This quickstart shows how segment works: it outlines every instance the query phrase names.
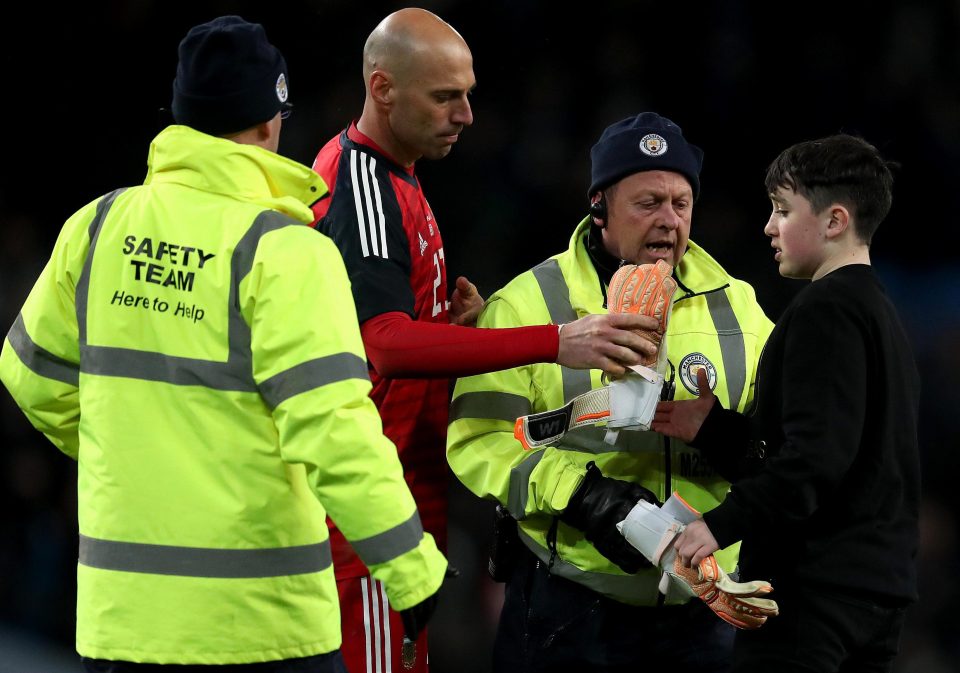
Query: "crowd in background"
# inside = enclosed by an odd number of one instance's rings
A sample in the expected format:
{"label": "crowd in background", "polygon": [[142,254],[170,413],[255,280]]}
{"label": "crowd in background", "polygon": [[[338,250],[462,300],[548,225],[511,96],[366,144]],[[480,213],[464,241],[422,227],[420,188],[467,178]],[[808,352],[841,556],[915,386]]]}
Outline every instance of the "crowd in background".
{"label": "crowd in background", "polygon": [[[418,163],[429,199],[444,232],[450,278],[466,274],[487,296],[512,277],[566,246],[566,236],[586,213],[590,146],[609,123],[643,110],[655,110],[679,123],[688,139],[705,150],[701,197],[694,210],[692,239],[704,245],[734,275],[752,283],[767,314],[775,321],[800,284],[780,280],[763,229],[770,208],[762,186],[766,165],[784,146],[840,131],[862,135],[902,167],[896,173],[893,210],[874,241],[873,260],[911,335],[923,380],[920,429],[924,488],[920,566],[921,600],[909,613],[898,670],[925,673],[957,670],[960,653],[958,511],[954,490],[960,466],[960,388],[953,373],[960,371],[960,188],[960,5],[954,2],[860,2],[783,6],[743,0],[713,0],[691,6],[626,0],[594,3],[573,12],[535,1],[449,2],[422,2],[458,29],[473,49],[478,85],[472,101],[476,120],[442,164]],[[279,152],[308,164],[322,143],[359,113],[364,98],[359,56],[365,37],[382,16],[403,3],[292,0],[286,3],[194,2],[187,8],[154,1],[65,6],[54,14],[37,2],[0,26],[5,137],[0,188],[0,329],[6,332],[45,261],[65,217],[116,185],[139,183],[145,174],[147,145],[160,126],[159,108],[169,103],[178,39],[192,23],[233,12],[264,24],[288,60],[294,114],[285,124]],[[29,426],[5,392],[0,401],[0,673],[77,670],[73,646],[76,553],[75,466]],[[485,578],[486,547],[492,522],[492,505],[478,501],[453,481],[449,557],[463,574],[446,589],[431,629],[431,666],[437,673],[488,671],[490,645],[503,588]]]}

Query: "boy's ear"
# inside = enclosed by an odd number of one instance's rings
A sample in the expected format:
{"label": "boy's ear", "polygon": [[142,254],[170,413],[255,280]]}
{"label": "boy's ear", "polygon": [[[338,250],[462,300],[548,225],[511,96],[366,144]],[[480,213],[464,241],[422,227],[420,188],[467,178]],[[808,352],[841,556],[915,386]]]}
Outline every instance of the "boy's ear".
{"label": "boy's ear", "polygon": [[829,239],[835,239],[846,231],[852,225],[850,213],[846,207],[840,204],[834,203],[828,209],[829,219],[827,223],[826,236]]}

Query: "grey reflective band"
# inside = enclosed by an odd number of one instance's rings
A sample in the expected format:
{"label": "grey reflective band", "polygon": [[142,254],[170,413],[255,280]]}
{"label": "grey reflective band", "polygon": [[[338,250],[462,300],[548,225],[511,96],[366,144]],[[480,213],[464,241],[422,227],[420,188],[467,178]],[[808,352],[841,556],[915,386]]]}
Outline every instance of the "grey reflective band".
{"label": "grey reflective band", "polygon": [[384,563],[416,548],[423,538],[423,528],[418,512],[414,511],[413,515],[406,521],[382,533],[360,540],[350,540],[351,546],[364,563],[369,566]]}
{"label": "grey reflective band", "polygon": [[290,226],[303,226],[303,223],[291,217],[272,210],[268,210],[260,213],[235,247],[231,260],[230,293],[228,303],[228,339],[229,351],[228,362],[240,372],[249,375],[252,382],[252,355],[250,327],[245,321],[240,311],[239,286],[252,268],[258,245],[261,238],[268,233]]}
{"label": "grey reflective band", "polygon": [[331,383],[352,379],[369,380],[366,362],[355,354],[344,352],[312,360],[295,366],[277,374],[262,382],[259,387],[260,394],[271,409],[275,409],[284,401],[299,394]]}
{"label": "grey reflective band", "polygon": [[79,563],[86,566],[108,570],[191,577],[220,578],[268,578],[318,572],[332,566],[329,539],[316,544],[278,548],[254,549],[225,549],[171,546],[105,540],[79,535]]}
{"label": "grey reflective band", "polygon": [[542,295],[547,307],[552,321],[557,324],[571,322],[577,319],[577,315],[571,305],[568,286],[564,278],[558,262],[555,258],[550,258],[533,268],[532,272],[539,285]]}
{"label": "grey reflective band", "polygon": [[718,335],[725,377],[729,398],[729,409],[736,410],[740,408],[740,400],[746,381],[745,341],[741,328],[725,291],[721,290],[705,295],[709,311]]}
{"label": "grey reflective band", "polygon": [[79,366],[57,356],[36,344],[27,333],[23,319],[22,314],[18,315],[6,336],[14,351],[27,368],[41,376],[75,386],[79,385]]}
{"label": "grey reflective band", "polygon": [[532,472],[542,459],[545,453],[543,449],[532,454],[519,464],[511,469],[509,478],[508,497],[506,505],[508,510],[515,519],[522,520],[526,516],[525,511],[528,500],[529,490],[528,486]]}
{"label": "grey reflective band", "polygon": [[[585,571],[557,556],[553,559],[550,574],[565,578],[584,586],[598,593],[623,603],[642,606],[654,606],[658,604],[658,585],[660,573],[652,570],[642,570],[634,575],[619,575]],[[549,566],[551,562],[549,550],[542,547],[520,527],[518,531],[520,538],[528,549],[545,565]]]}
{"label": "grey reflective band", "polygon": [[473,418],[489,420],[502,420],[514,424],[517,418],[531,413],[532,409],[530,401],[523,396],[510,393],[491,391],[482,391],[478,392],[468,392],[460,395],[451,402],[449,423],[465,418]]}
{"label": "grey reflective band", "polygon": [[570,430],[555,447],[556,449],[595,454],[600,454],[612,452],[660,452],[663,448],[663,437],[658,433],[647,431],[624,431],[619,433],[613,446],[605,441],[606,427],[583,427]]}
{"label": "grey reflective band", "polygon": [[78,323],[79,342],[81,346],[86,343],[86,321],[90,268],[92,263],[93,253],[102,223],[115,200],[126,189],[118,189],[101,198],[96,207],[95,214],[88,228],[88,235],[90,240],[88,252],[82,268],[75,292],[75,307]]}
{"label": "grey reflective band", "polygon": [[181,385],[194,385],[224,391],[257,392],[257,387],[249,370],[243,371],[229,362],[219,362],[165,355],[159,353],[122,348],[81,345],[81,369],[86,374],[121,377]]}
{"label": "grey reflective band", "polygon": [[[569,288],[564,278],[558,262],[555,258],[550,258],[533,268],[532,272],[539,285],[541,293],[546,304],[552,322],[556,324],[563,324],[579,319],[572,306],[569,295]],[[561,366],[561,372],[563,384],[564,404],[570,401],[576,396],[589,391],[592,387],[589,370],[576,370]]]}

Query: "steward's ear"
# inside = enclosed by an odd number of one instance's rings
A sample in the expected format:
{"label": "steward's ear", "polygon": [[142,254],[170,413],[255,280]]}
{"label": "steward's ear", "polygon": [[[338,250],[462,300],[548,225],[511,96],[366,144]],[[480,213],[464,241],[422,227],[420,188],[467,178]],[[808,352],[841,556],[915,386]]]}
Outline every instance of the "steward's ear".
{"label": "steward's ear", "polygon": [[269,141],[274,133],[272,119],[258,124],[254,127],[257,140],[263,142]]}

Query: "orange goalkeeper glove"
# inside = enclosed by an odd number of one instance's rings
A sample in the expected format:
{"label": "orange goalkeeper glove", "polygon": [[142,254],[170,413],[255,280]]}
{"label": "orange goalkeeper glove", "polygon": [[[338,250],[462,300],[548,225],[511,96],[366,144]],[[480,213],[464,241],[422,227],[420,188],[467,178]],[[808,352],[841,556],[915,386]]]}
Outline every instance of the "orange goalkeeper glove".
{"label": "orange goalkeeper glove", "polygon": [[[666,332],[673,296],[678,285],[672,277],[672,266],[659,259],[655,264],[624,264],[614,274],[608,287],[607,296],[608,311],[616,313],[638,313],[654,317],[660,322],[656,330],[638,330],[637,334],[647,339],[659,347]],[[644,358],[641,362],[644,366],[655,368],[658,361],[657,354]]]}
{"label": "orange goalkeeper glove", "polygon": [[671,574],[687,583],[694,593],[710,607],[720,618],[738,628],[746,630],[757,629],[765,623],[768,617],[778,615],[778,607],[775,601],[761,597],[772,592],[772,586],[766,581],[734,582],[720,567],[715,557],[711,554],[702,560],[697,567],[688,568],[682,564],[679,555],[675,557]]}
{"label": "orange goalkeeper glove", "polygon": [[697,596],[707,604],[720,618],[738,628],[748,630],[760,628],[770,616],[778,615],[778,607],[775,601],[763,597],[774,590],[768,581],[736,582],[726,575],[712,554],[705,558],[694,569],[684,566],[673,544],[685,525],[699,518],[699,514],[675,492],[661,507],[640,500],[617,527],[629,543],[663,571],[660,586],[661,593],[667,595],[673,588],[689,596]]}

